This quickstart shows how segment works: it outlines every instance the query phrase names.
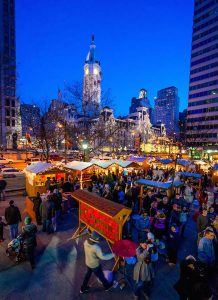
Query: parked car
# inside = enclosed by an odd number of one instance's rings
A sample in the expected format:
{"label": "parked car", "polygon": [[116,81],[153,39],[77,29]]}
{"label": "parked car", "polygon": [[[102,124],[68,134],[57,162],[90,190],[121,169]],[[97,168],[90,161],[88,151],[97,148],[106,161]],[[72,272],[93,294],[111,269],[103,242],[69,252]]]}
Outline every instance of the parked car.
{"label": "parked car", "polygon": [[35,164],[39,162],[40,162],[40,158],[36,157],[30,157],[32,158],[28,158],[27,157],[26,162],[29,166],[31,164]]}
{"label": "parked car", "polygon": [[12,163],[15,161],[12,159],[1,157],[0,160],[0,164],[7,164]]}
{"label": "parked car", "polygon": [[3,175],[3,178],[17,177],[15,176],[18,175],[24,174],[24,171],[14,168],[5,168],[1,170],[0,174]]}

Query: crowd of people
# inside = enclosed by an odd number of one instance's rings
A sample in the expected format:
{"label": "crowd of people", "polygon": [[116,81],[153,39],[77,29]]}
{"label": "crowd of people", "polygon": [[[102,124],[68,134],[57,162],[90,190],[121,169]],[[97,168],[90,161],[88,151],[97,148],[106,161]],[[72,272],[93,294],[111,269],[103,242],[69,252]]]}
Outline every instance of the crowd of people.
{"label": "crowd of people", "polygon": [[[153,178],[153,169],[152,168],[140,173],[133,172],[129,174],[125,169],[119,176],[112,172],[97,174],[93,173],[90,185],[86,187],[89,192],[95,193],[109,200],[126,206],[132,209],[132,213],[125,225],[123,231],[123,238],[128,239],[140,246],[136,249],[135,260],[125,262],[133,265],[134,295],[136,300],[143,292],[145,297],[149,298],[160,261],[165,262],[172,268],[176,266],[178,259],[178,249],[188,234],[186,226],[191,218],[196,224],[197,237],[196,242],[196,257],[190,255],[180,262],[180,279],[174,286],[181,299],[193,299],[199,290],[201,291],[197,299],[208,300],[212,294],[211,284],[218,265],[218,182],[214,185],[211,180],[210,176],[204,175],[201,180],[201,184],[195,180],[187,179],[182,187],[175,189],[173,197],[169,198],[166,191],[157,188],[145,187],[141,196],[140,188],[136,181],[141,178]],[[69,176],[66,181],[62,180],[59,184],[53,179],[48,178],[46,184],[47,193],[43,195],[38,194],[33,200],[34,204],[33,208],[38,226],[42,226],[42,230],[49,234],[58,230],[59,225],[63,218],[63,211],[62,192],[71,192],[79,188],[78,179]],[[5,211],[5,222],[0,217],[0,242],[4,239],[3,231],[5,226],[9,226],[11,241],[18,236],[18,225],[21,220],[20,210],[15,206],[14,201],[10,201],[9,206]],[[35,266],[34,253],[36,245],[36,236],[37,228],[29,216],[25,221],[25,225],[22,229],[21,235],[23,239],[27,255],[33,269]],[[88,290],[88,280],[93,272],[97,275],[107,291],[111,288],[98,264],[93,270],[89,267],[87,275],[81,288],[82,293]],[[165,181],[170,179],[171,174],[170,170],[166,170],[163,176]],[[106,258],[111,259],[113,255],[104,256],[98,249],[97,256],[101,254],[97,260]],[[92,239],[89,244],[95,245],[96,241]],[[85,248],[89,247],[86,242]]]}
{"label": "crowd of people", "polygon": [[[140,207],[140,189],[136,180],[147,175],[152,179],[152,168],[145,174],[139,175],[134,172],[131,174],[118,176],[113,173],[99,175],[93,174],[92,179],[92,185],[88,187],[89,192],[94,192],[107,199],[127,206],[132,209],[132,213],[124,228],[123,237],[131,240],[140,245],[136,251],[136,261],[134,267],[133,278],[135,281],[135,290],[134,288],[135,299],[138,299],[140,293],[145,293],[146,297],[149,297],[157,269],[159,259],[166,262],[171,267],[175,267],[178,260],[178,251],[181,244],[187,236],[186,225],[190,218],[196,222],[197,239],[196,252],[196,258],[190,255],[181,262],[181,272],[179,281],[175,285],[175,289],[179,294],[181,299],[194,299],[198,290],[198,299],[209,299],[212,295],[212,291],[211,287],[218,264],[218,184],[213,185],[210,176],[205,175],[201,180],[201,185],[198,180],[190,179],[186,180],[181,188],[177,188],[171,200],[163,190],[151,188],[144,188],[142,199],[142,207]],[[167,180],[171,175],[168,170],[164,176]]]}

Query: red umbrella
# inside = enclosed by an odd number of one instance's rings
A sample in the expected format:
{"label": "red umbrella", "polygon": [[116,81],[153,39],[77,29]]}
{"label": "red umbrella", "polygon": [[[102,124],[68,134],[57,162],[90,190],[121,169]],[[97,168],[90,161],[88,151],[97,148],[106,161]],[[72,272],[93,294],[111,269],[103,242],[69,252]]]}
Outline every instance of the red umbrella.
{"label": "red umbrella", "polygon": [[133,242],[129,240],[121,240],[117,241],[113,244],[112,249],[113,253],[117,255],[118,256],[125,258],[131,257],[136,255],[136,248],[139,246]]}

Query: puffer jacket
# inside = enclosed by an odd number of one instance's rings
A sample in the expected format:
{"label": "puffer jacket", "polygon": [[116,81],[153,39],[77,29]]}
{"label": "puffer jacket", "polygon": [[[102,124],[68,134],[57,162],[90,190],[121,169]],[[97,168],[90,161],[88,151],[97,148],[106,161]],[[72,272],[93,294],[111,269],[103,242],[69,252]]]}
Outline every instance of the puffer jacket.
{"label": "puffer jacket", "polygon": [[154,227],[158,229],[165,229],[166,227],[166,218],[156,218],[154,222]]}
{"label": "puffer jacket", "polygon": [[21,235],[21,236],[23,240],[23,244],[25,249],[27,249],[27,251],[36,247],[37,245],[36,238],[37,226],[34,224],[29,224],[24,227],[22,232]]}

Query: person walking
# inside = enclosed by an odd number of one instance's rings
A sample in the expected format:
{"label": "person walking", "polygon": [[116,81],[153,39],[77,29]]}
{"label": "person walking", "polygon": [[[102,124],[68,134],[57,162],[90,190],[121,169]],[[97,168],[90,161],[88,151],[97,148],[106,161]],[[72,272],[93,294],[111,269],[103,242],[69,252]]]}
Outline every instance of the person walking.
{"label": "person walking", "polygon": [[209,227],[205,230],[204,235],[200,240],[198,246],[198,258],[199,260],[202,264],[205,270],[206,274],[207,275],[211,274],[212,276],[215,265],[215,252],[214,245],[213,241],[215,236],[214,232],[212,228]]}
{"label": "person walking", "polygon": [[4,240],[4,227],[8,225],[7,224],[3,222],[3,220],[1,216],[0,217],[0,242],[3,242]]}
{"label": "person walking", "polygon": [[40,210],[40,206],[42,202],[42,200],[39,192],[37,192],[37,196],[36,197],[33,201],[34,205],[33,206],[33,210],[35,213],[35,214],[37,225],[42,225],[41,220]]}
{"label": "person walking", "polygon": [[24,221],[25,225],[22,230],[21,237],[23,241],[23,248],[28,260],[29,260],[30,263],[33,270],[35,267],[35,260],[34,255],[35,249],[37,245],[36,239],[37,227],[35,224],[31,223],[32,221],[32,220],[29,216],[27,217],[26,217]]}
{"label": "person walking", "polygon": [[10,236],[11,240],[15,239],[18,235],[18,223],[22,221],[21,216],[19,209],[19,208],[14,205],[14,201],[12,199],[9,203],[9,208],[8,206],[5,210],[5,217],[6,221],[9,226]]}
{"label": "person walking", "polygon": [[109,283],[105,277],[101,267],[100,260],[109,260],[115,257],[113,253],[104,254],[102,251],[101,247],[99,246],[100,236],[97,232],[93,231],[90,237],[84,242],[85,258],[85,262],[87,267],[87,271],[84,278],[80,291],[81,294],[88,292],[89,287],[88,284],[90,278],[93,272],[97,278],[101,281],[104,287],[105,291],[108,291],[113,286],[113,282]]}
{"label": "person walking", "polygon": [[0,175],[0,200],[5,201],[5,189],[7,185],[7,182],[4,180],[2,175]]}
{"label": "person walking", "polygon": [[151,262],[151,260],[149,252],[149,245],[145,242],[141,241],[140,245],[136,250],[137,262],[134,268],[133,274],[133,278],[135,282],[134,295],[134,300],[138,300],[141,293],[142,292],[145,299],[149,299],[150,289],[152,281],[154,277],[154,271]]}
{"label": "person walking", "polygon": [[197,223],[197,231],[199,235],[203,230],[205,230],[209,224],[209,221],[208,212],[206,208],[205,207],[202,211],[202,213],[198,216]]}

